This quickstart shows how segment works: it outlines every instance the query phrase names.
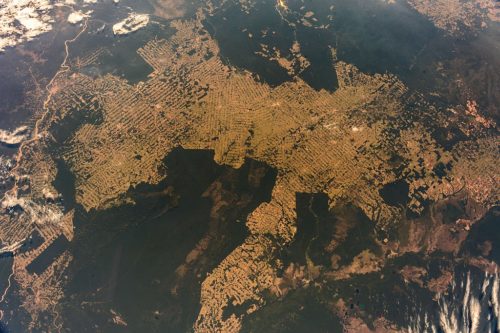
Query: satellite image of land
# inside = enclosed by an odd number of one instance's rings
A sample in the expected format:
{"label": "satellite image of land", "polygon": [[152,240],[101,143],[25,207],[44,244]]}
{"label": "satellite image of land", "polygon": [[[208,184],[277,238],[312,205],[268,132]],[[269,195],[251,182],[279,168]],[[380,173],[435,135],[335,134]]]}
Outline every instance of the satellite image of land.
{"label": "satellite image of land", "polygon": [[0,332],[277,333],[500,333],[500,4],[499,0],[0,0]]}

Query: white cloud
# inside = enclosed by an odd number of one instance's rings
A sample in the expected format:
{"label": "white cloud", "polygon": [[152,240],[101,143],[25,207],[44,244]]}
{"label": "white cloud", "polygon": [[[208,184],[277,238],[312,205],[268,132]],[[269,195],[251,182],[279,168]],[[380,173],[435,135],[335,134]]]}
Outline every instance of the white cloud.
{"label": "white cloud", "polygon": [[52,13],[53,6],[50,0],[2,0],[0,3],[0,52],[5,50],[6,47],[13,46],[23,42],[28,41],[52,29],[53,18]]}

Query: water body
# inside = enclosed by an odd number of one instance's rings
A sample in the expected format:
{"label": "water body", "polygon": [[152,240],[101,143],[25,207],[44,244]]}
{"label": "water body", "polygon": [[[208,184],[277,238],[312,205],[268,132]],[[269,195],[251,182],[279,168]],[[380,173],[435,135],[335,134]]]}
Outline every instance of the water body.
{"label": "water body", "polygon": [[[343,280],[333,280],[320,277],[316,283],[290,290],[283,299],[270,294],[266,295],[266,304],[258,311],[246,317],[243,322],[243,332],[257,332],[263,330],[267,332],[342,332],[339,325],[342,320],[333,305],[341,299],[347,307],[345,317],[355,316],[361,319],[373,330],[373,319],[382,318],[414,332],[471,332],[473,327],[477,327],[477,332],[497,332],[498,312],[492,304],[496,304],[495,292],[500,278],[498,274],[486,274],[481,270],[472,266],[462,264],[452,265],[453,258],[451,254],[436,252],[431,254],[409,253],[393,259],[388,259],[381,270],[366,274],[355,275]],[[355,255],[366,249],[380,255],[380,249],[375,240],[377,235],[374,224],[356,206],[348,205],[329,208],[323,194],[297,194],[297,234],[293,242],[281,252],[285,268],[291,264],[306,265],[306,255],[310,257],[315,265],[320,265],[323,272],[330,270],[330,258],[332,254],[340,256],[337,262],[340,266],[348,265]],[[481,221],[475,224],[461,250],[462,255],[482,255],[486,258],[498,262],[498,225],[498,208],[492,208]],[[450,293],[438,297],[425,286],[428,282],[441,276],[443,272],[451,269],[452,277]],[[423,285],[405,280],[400,272],[407,265],[424,268],[427,273],[422,277]],[[460,210],[455,212],[451,207],[440,207],[444,216],[458,216]],[[337,239],[336,243],[340,243],[333,252],[328,249],[333,239]]]}
{"label": "water body", "polygon": [[[296,289],[290,288],[285,298],[278,298],[273,294],[266,294],[266,304],[258,311],[244,318],[242,332],[323,332],[330,333],[343,332],[342,319],[335,311],[334,304],[341,298],[345,301],[353,314],[359,312],[359,308],[367,309],[364,304],[371,302],[374,295],[368,291],[377,287],[380,293],[386,292],[387,285],[395,283],[390,273],[386,284],[379,284],[379,278],[374,278],[379,272],[359,278],[350,279],[346,281],[328,281],[320,276],[316,282],[312,282]],[[351,205],[340,206],[330,209],[328,203],[328,197],[322,193],[298,193],[296,197],[297,215],[297,233],[292,243],[281,251],[280,256],[285,269],[291,264],[307,267],[308,263],[317,266],[321,272],[330,270],[332,254],[339,256],[338,265],[348,265],[355,255],[366,249],[379,254],[378,247],[374,241],[375,237],[374,225],[359,208]],[[337,238],[340,245],[333,251],[327,249],[332,239],[343,233],[345,238]]]}
{"label": "water body", "polygon": [[[79,31],[80,27],[71,25],[64,21],[59,19],[54,22],[52,30],[39,36],[32,41],[12,47],[7,48],[4,53],[0,53],[0,102],[0,129],[11,130],[23,125],[32,126],[34,113],[41,111],[45,92],[45,87],[59,69],[65,55],[64,40],[72,39]],[[17,147],[7,147],[0,144],[0,155],[11,156],[17,152]],[[62,18],[69,13],[66,9],[61,9]]]}
{"label": "water body", "polygon": [[[126,194],[134,203],[86,214],[74,201],[74,177],[62,161],[58,162],[59,173],[55,185],[64,197],[66,209],[76,208],[75,239],[70,243],[59,240],[30,265],[30,271],[43,272],[49,261],[64,249],[69,249],[74,258],[70,268],[66,296],[59,306],[67,327],[75,331],[103,331],[188,332],[199,309],[200,281],[248,235],[244,223],[246,216],[261,202],[269,200],[276,173],[264,164],[249,160],[238,170],[216,165],[211,152],[176,150],[164,160],[169,179],[156,186],[141,185]],[[204,23],[219,45],[226,63],[254,72],[265,82],[276,85],[293,79],[283,68],[256,55],[262,41],[288,57],[293,40],[299,41],[312,66],[299,76],[316,89],[336,90],[337,82],[331,63],[330,45],[338,49],[337,59],[352,63],[367,73],[395,73],[409,86],[425,92],[448,92],[432,100],[439,106],[455,103],[464,104],[468,98],[477,98],[481,108],[494,117],[498,116],[499,95],[496,88],[499,82],[498,29],[492,27],[479,37],[467,36],[457,39],[447,36],[426,19],[402,2],[389,6],[380,1],[334,0],[307,3],[307,8],[301,10],[302,2],[288,1],[290,10],[285,19],[297,20],[307,10],[313,11],[321,24],[328,24],[327,15],[333,15],[333,21],[327,30],[298,26],[292,29],[283,19],[272,1],[259,1],[250,17],[231,2]],[[443,269],[450,266],[451,255],[437,253],[429,258],[414,253],[390,261],[383,270],[344,281],[325,281],[321,289],[313,288],[292,290],[283,301],[269,296],[267,306],[245,319],[243,330],[249,332],[340,332],[339,318],[332,312],[331,303],[341,298],[347,302],[350,314],[358,315],[369,323],[374,317],[383,316],[403,326],[410,325],[422,331],[427,324],[439,328],[440,315],[451,317],[451,312],[444,311],[444,304],[464,312],[454,314],[467,328],[471,311],[460,308],[466,294],[479,301],[480,314],[491,314],[492,323],[480,322],[481,330],[495,326],[498,321],[489,308],[495,278],[465,265],[455,268],[455,286],[450,296],[435,303],[429,290],[404,281],[398,272],[408,264],[426,268],[429,279],[438,277]],[[326,196],[321,194],[297,194],[297,236],[292,244],[283,250],[284,263],[306,264],[308,255],[316,265],[330,266],[331,254],[324,250],[339,226],[344,222],[346,237],[334,253],[340,257],[338,265],[349,264],[353,256],[365,249],[378,253],[373,223],[356,207],[349,205],[329,209]],[[167,39],[172,31],[156,23],[128,36],[117,38],[111,35],[111,25],[124,18],[130,9],[108,3],[97,6],[88,31],[73,45],[70,60],[102,47],[106,48],[96,65],[81,69],[93,77],[113,72],[134,84],[145,79],[152,69],[136,54],[136,49],[154,36]],[[64,24],[25,47],[50,61],[39,63],[13,49],[0,56],[0,75],[13,79],[0,82],[0,127],[9,127],[26,120],[33,110],[24,104],[33,83],[28,71],[29,65],[43,84],[57,71],[64,55],[63,41],[77,34],[79,27]],[[498,212],[496,207],[473,227],[460,254],[480,256],[499,263]],[[99,106],[87,105],[80,108],[95,110],[87,119],[70,116],[62,126],[53,131],[58,142],[64,142],[84,122],[100,122]],[[387,185],[380,193],[387,203],[398,206],[407,202],[407,184],[399,182]],[[447,150],[465,138],[456,127],[434,130],[433,136]],[[13,333],[25,331],[26,320],[13,296],[5,306],[14,319],[8,324]],[[438,61],[451,72],[455,71],[468,85],[464,91],[450,85],[450,76],[442,76],[435,70]],[[212,210],[217,203],[210,195],[218,183],[223,190],[222,200],[231,203],[212,215]],[[441,207],[447,223],[451,223],[463,213],[463,207],[448,205]],[[12,263],[12,257],[2,257],[0,261],[0,283],[5,285]],[[186,256],[204,239],[208,239],[206,248],[198,253],[193,263],[185,265]],[[153,8],[145,2],[125,1],[136,10],[148,12]],[[249,181],[249,175],[263,168],[265,176],[258,184]],[[114,310],[128,323],[126,328],[112,322]],[[445,175],[448,165],[434,171]],[[466,285],[470,282],[474,290],[467,292]],[[429,119],[429,129],[433,128],[434,119]]]}
{"label": "water body", "polygon": [[[379,272],[358,276],[344,282],[337,283],[336,293],[347,296],[346,291],[353,287],[359,290],[355,297],[351,297],[350,301],[353,306],[353,313],[361,313],[368,324],[371,318],[381,316],[403,327],[411,329],[415,332],[473,332],[472,326],[477,325],[477,332],[497,332],[498,313],[494,314],[491,305],[494,300],[494,281],[499,279],[498,275],[485,274],[482,270],[470,265],[460,264],[453,265],[452,255],[438,252],[428,255],[409,253],[388,262],[385,267]],[[461,252],[465,254],[468,250],[470,255],[481,255],[480,245],[487,241],[497,243],[496,237],[498,228],[493,221],[497,218],[498,209],[494,208],[479,222],[474,226],[462,248]],[[411,265],[424,268],[428,273],[421,279],[426,283],[441,276],[445,270],[451,270],[452,281],[448,288],[448,292],[438,297],[428,289],[413,282],[405,282],[399,271],[406,265]],[[499,246],[493,245],[488,259],[495,260]],[[455,319],[457,324],[451,324]],[[489,228],[488,232],[483,232]]]}
{"label": "water body", "polygon": [[[49,81],[59,69],[65,55],[64,41],[74,38],[83,26],[69,24],[66,19],[70,12],[69,8],[61,7],[56,10],[56,17],[52,30],[39,36],[33,40],[5,50],[0,56],[0,98],[2,102],[0,106],[0,129],[13,129],[23,124],[29,123],[35,111],[39,111],[41,104],[36,104],[31,95],[36,90],[38,85],[43,89]],[[126,17],[131,10],[139,12],[152,14],[154,9],[148,1],[125,1],[121,0],[119,5],[114,5],[111,1],[94,4],[83,10],[93,9],[88,29],[76,42],[69,44],[70,54],[69,62],[75,59],[77,55],[82,56],[101,47],[106,47],[114,51],[103,54],[98,74],[113,73],[124,77],[132,83],[144,80],[152,70],[136,53],[137,48],[143,46],[145,42],[156,36],[161,37],[169,37],[169,30],[165,27],[166,21],[160,18],[154,19],[162,24],[150,23],[147,28],[122,38],[114,37],[112,31],[112,25]],[[11,155],[16,150],[0,147],[0,154]],[[101,26],[105,26],[103,30],[98,32]]]}

